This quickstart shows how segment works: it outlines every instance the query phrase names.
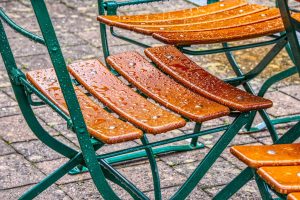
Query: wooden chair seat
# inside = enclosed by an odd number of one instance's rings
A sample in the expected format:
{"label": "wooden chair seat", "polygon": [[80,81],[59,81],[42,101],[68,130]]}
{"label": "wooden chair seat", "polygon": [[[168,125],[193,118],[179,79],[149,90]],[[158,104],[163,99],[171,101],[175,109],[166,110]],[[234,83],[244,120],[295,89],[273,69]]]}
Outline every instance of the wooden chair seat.
{"label": "wooden chair seat", "polygon": [[185,126],[185,120],[169,112],[150,102],[146,99],[142,97],[125,84],[114,75],[101,63],[97,60],[91,60],[82,62],[75,63],[68,66],[70,73],[74,76],[76,80],[84,86],[86,90],[108,107],[123,118],[144,130],[145,131],[152,134],[157,134],[162,133]]}
{"label": "wooden chair seat", "polygon": [[135,85],[142,92],[164,106],[184,116],[197,122],[202,122],[229,114],[230,110],[226,107],[205,98],[191,91],[179,84],[156,68],[137,52],[127,52],[112,56],[107,58],[108,63],[117,71],[131,83]]}
{"label": "wooden chair seat", "polygon": [[257,168],[265,166],[281,166],[296,165],[300,165],[300,144],[283,144],[279,145],[275,145],[253,146],[235,146],[230,149],[231,153],[247,165],[252,168]]}
{"label": "wooden chair seat", "polygon": [[182,53],[176,48],[172,46],[161,46],[146,49],[145,54],[163,71],[188,88],[197,93],[207,98],[229,107],[230,108],[237,111],[244,112],[255,110],[264,109],[268,108],[272,106],[272,102],[266,99],[252,95],[246,92],[232,86],[219,79],[201,68],[195,63]]}
{"label": "wooden chair seat", "polygon": [[[226,42],[253,38],[261,36],[266,36],[284,31],[284,27],[282,21],[279,9],[273,8],[269,8],[264,6],[253,4],[247,4],[247,2],[243,0],[229,0],[227,1],[214,3],[209,5],[188,9],[178,11],[146,15],[124,16],[99,16],[97,20],[108,25],[129,30],[148,35],[152,35],[156,39],[167,44],[178,45],[204,44]],[[293,13],[293,17],[299,21],[300,19],[300,14]]]}
{"label": "wooden chair seat", "polygon": [[296,193],[291,193],[287,196],[287,200],[299,200],[300,198],[300,192]]}
{"label": "wooden chair seat", "polygon": [[262,167],[257,170],[258,175],[269,185],[280,194],[287,194],[295,192],[300,192],[300,166],[279,166],[275,167]]}
{"label": "wooden chair seat", "polygon": [[[86,123],[90,134],[103,142],[110,144],[117,143],[140,138],[142,135],[142,131],[127,123],[123,122],[104,110],[99,105],[95,103],[82,92],[79,88],[75,86],[75,91]],[[27,73],[27,77],[30,82],[37,88],[48,98],[67,114],[68,112],[67,107],[60,88],[55,74],[54,69],[46,69],[29,72]]]}

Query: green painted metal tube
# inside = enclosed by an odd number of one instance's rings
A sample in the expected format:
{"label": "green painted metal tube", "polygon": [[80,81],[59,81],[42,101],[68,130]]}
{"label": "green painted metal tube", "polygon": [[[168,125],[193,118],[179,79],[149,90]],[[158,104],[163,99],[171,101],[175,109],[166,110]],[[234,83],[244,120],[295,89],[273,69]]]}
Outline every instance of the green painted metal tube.
{"label": "green painted metal tube", "polygon": [[[97,156],[98,159],[104,159],[117,156],[120,155],[129,153],[142,150],[146,148],[159,146],[172,143],[174,142],[181,141],[187,139],[193,138],[205,135],[215,133],[226,130],[230,125],[224,125],[226,126],[222,126],[215,128],[211,129],[202,131],[200,133],[196,133],[185,135],[179,136],[175,138],[172,138],[164,140],[151,143],[147,145],[144,145],[130,148],[113,152],[100,155]],[[182,147],[178,147],[183,149],[182,150],[186,149],[185,145]],[[192,149],[195,148],[193,147],[189,145]],[[171,148],[173,147],[169,147],[167,148]]]}
{"label": "green painted metal tube", "polygon": [[[157,164],[155,159],[154,154],[151,147],[145,149],[147,156],[148,157],[151,169],[153,181],[154,189],[155,200],[161,200],[162,198],[160,185],[160,181],[158,169]],[[141,139],[143,145],[148,145],[149,143],[145,133]]]}
{"label": "green painted metal tube", "polygon": [[234,120],[234,121],[208,153],[197,167],[189,177],[187,180],[174,195],[175,196],[172,196],[171,200],[180,200],[184,199],[188,196],[211,167],[220,155],[232,140],[234,137],[238,132],[246,123],[248,119],[249,115],[249,113],[243,113],[238,117]]}
{"label": "green painted metal tube", "polygon": [[38,22],[43,36],[53,65],[59,82],[72,122],[74,126],[73,128],[76,133],[83,155],[86,164],[90,171],[89,171],[97,189],[104,198],[110,200],[119,199],[118,197],[111,188],[106,180],[99,164],[98,163],[92,143],[91,143],[89,134],[85,123],[83,117],[79,104],[78,100],[75,94],[71,79],[66,66],[54,29],[46,6],[44,0],[30,0],[35,13]]}
{"label": "green painted metal tube", "polygon": [[277,43],[281,40],[282,40],[287,36],[283,35],[279,37],[272,40],[261,42],[249,44],[237,46],[232,47],[215,49],[199,51],[191,50],[184,48],[182,48],[182,52],[191,55],[207,55],[211,54],[222,53],[230,51],[236,51],[253,48],[270,45]]}
{"label": "green painted metal tube", "polygon": [[0,50],[4,63],[6,69],[17,101],[23,115],[26,121],[30,128],[37,137],[45,144],[50,148],[63,155],[69,158],[74,157],[78,152],[57,140],[50,135],[41,125],[37,119],[29,103],[21,80],[25,78],[25,75],[20,72],[17,67],[10,47],[4,29],[4,28],[2,23],[0,19]]}
{"label": "green painted metal tube", "polygon": [[120,186],[124,189],[136,200],[149,200],[149,198],[134,185],[121,174],[111,166],[104,160],[99,160],[100,163],[103,168],[101,169],[103,170],[106,177],[107,178]]}
{"label": "green painted metal tube", "polygon": [[11,19],[6,15],[2,8],[0,8],[0,18],[5,22],[13,29],[24,36],[30,39],[43,45],[45,45],[45,42],[43,38],[39,36],[34,34],[27,30],[23,28],[18,25]]}
{"label": "green painted metal tube", "polygon": [[19,199],[22,200],[27,200],[35,198],[38,195],[49,187],[66,174],[67,174],[69,170],[70,170],[80,163],[82,159],[82,154],[80,153],[77,155],[69,161],[57,169],[52,173],[44,179],[39,183],[24,193]]}

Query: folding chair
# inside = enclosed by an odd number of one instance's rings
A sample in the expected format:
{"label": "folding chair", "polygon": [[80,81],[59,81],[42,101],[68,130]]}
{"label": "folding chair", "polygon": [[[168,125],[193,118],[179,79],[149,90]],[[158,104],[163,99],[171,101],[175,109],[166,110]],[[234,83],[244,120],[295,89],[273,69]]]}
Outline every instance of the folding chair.
{"label": "folding chair", "polygon": [[275,145],[255,146],[236,146],[231,148],[231,153],[248,166],[245,170],[220,192],[213,199],[227,199],[237,191],[241,184],[246,184],[250,179],[254,177],[260,192],[262,199],[278,199],[273,197],[272,193],[276,195],[281,199],[299,199],[300,187],[299,177],[300,165],[299,152],[300,144],[298,143],[290,144],[300,137],[300,122],[299,122],[278,140]]}
{"label": "folding chair", "polygon": [[[106,58],[109,54],[109,43],[107,40],[106,25],[110,26],[110,31],[113,36],[143,47],[150,47],[148,45],[116,32],[115,27],[135,32],[147,36],[151,36],[158,41],[175,46],[184,53],[192,55],[202,55],[220,53],[225,53],[227,58],[237,77],[224,80],[235,86],[242,85],[248,93],[255,94],[249,82],[260,74],[285,46],[296,67],[292,67],[277,74],[269,78],[262,86],[257,95],[263,97],[272,85],[284,79],[297,73],[300,69],[299,64],[293,58],[292,48],[286,44],[295,42],[287,36],[281,19],[279,9],[253,4],[249,4],[244,0],[226,0],[222,1],[214,0],[208,0],[208,5],[188,9],[162,13],[141,15],[128,15],[118,16],[117,12],[120,7],[145,3],[157,2],[161,0],[157,0],[107,1],[99,0],[99,17],[103,51]],[[234,51],[258,47],[275,44],[273,48],[269,51],[259,64],[247,73],[243,73],[232,53]],[[263,111],[259,113],[264,121],[253,128],[252,124],[257,112],[252,112],[248,122],[245,128],[249,131],[257,131],[267,127],[274,142],[279,138],[274,127],[275,124],[297,121],[300,119],[299,115],[280,118],[271,120],[266,112]],[[229,46],[228,42],[245,40],[262,37],[266,36],[271,39],[261,42],[250,43],[234,46]],[[213,43],[221,43],[223,48],[204,50],[196,50],[191,46],[202,44],[211,44]],[[300,15],[293,12],[293,19],[300,20]]]}
{"label": "folding chair", "polygon": [[[280,179],[278,180],[278,176],[274,177],[270,174],[274,169],[278,170],[282,170],[281,178],[287,178],[285,172],[289,174],[289,170],[293,171],[296,167],[279,168],[277,169],[272,167],[280,165],[282,166],[299,165],[299,164],[295,156],[288,157],[289,153],[293,152],[298,157],[298,148],[294,149],[298,144],[291,144],[286,146],[277,147],[280,151],[280,157],[276,156],[277,159],[271,158],[266,154],[273,155],[277,154],[277,151],[270,150],[266,151],[264,150],[269,149],[276,148],[276,146],[266,147],[258,148],[260,147],[251,147],[257,153],[255,158],[245,152],[241,153],[245,147],[239,147],[231,150],[235,155],[249,166],[243,171],[214,197],[214,199],[228,199],[234,194],[243,186],[255,176],[258,185],[263,199],[270,199],[272,198],[268,190],[270,189],[266,183],[272,184],[275,193],[280,197],[284,199],[286,198],[291,199],[297,199],[298,194],[289,194],[287,198],[287,194],[294,190],[288,190],[282,191],[281,185],[284,189],[290,189],[289,187],[285,188],[284,183],[280,185]],[[299,63],[300,54],[298,41],[296,35],[296,31],[299,31],[299,22],[292,18],[287,0],[279,0],[278,2],[283,22],[292,52],[291,51],[295,63]],[[299,122],[274,143],[276,144],[288,144],[293,142],[299,138],[300,130],[300,122]],[[292,187],[299,189],[299,178],[293,179],[290,176],[285,183],[290,182]],[[262,167],[257,174],[256,170]],[[252,159],[253,163],[248,161]],[[276,184],[279,187],[275,187]]]}
{"label": "folding chair", "polygon": [[[177,151],[198,148],[197,137],[218,132],[225,131],[220,138],[186,181],[174,195],[171,199],[184,199],[188,196],[239,131],[247,122],[251,111],[267,109],[273,105],[271,101],[251,94],[231,86],[202,69],[173,46],[166,46],[149,48],[144,52],[162,71],[156,68],[137,52],[126,52],[108,57],[107,62],[135,87],[136,91],[122,81],[97,60],[80,61],[66,66],[45,2],[41,0],[30,0],[43,36],[36,35],[16,24],[0,8],[0,51],[17,101],[24,117],[32,131],[38,138],[42,142],[69,160],[20,197],[20,199],[32,199],[49,187],[67,173],[77,168],[79,172],[83,166],[87,168],[96,187],[104,199],[120,199],[106,180],[110,180],[121,187],[131,195],[133,199],[149,199],[145,194],[114,168],[111,164],[134,158],[147,157],[150,163],[154,187],[155,199],[162,199],[159,175],[154,155],[166,151],[165,147],[160,146],[188,139],[193,139],[191,144],[180,146],[168,146],[168,151]],[[25,74],[17,67],[2,22],[6,23],[15,30],[27,38],[44,45],[47,49],[54,68],[31,71]],[[50,135],[39,123],[31,107],[47,104],[67,122],[68,128],[76,134],[80,147],[79,151],[68,146]],[[187,120],[192,120],[198,123],[193,133],[149,143],[146,134],[161,134],[185,126]],[[142,145],[108,153],[101,152],[101,146],[141,139]],[[235,119],[231,124],[201,131],[201,123],[227,115]],[[149,97],[168,110],[150,102],[144,97]],[[32,99],[32,95],[36,96],[39,100]],[[114,112],[118,117],[108,112]]]}

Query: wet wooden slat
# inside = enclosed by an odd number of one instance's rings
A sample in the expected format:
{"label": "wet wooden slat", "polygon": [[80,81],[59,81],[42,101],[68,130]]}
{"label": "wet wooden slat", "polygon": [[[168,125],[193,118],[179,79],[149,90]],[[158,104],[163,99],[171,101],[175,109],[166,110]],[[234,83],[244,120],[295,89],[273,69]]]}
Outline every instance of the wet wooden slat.
{"label": "wet wooden slat", "polygon": [[[105,143],[111,144],[123,142],[140,138],[142,135],[142,131],[118,119],[107,112],[85,95],[79,88],[75,86],[75,90],[82,112],[85,121],[87,125],[88,130],[91,135]],[[68,113],[67,107],[56,77],[54,70],[53,69],[47,69],[28,72],[27,75],[28,80],[48,98],[56,105],[66,113]]]}
{"label": "wet wooden slat", "polygon": [[296,165],[300,165],[300,158],[299,154],[300,150],[300,144],[281,144],[279,145],[275,145],[253,146],[235,146],[230,149],[231,153],[247,165],[253,168],[258,168],[264,166],[277,166]]}
{"label": "wet wooden slat", "polygon": [[262,167],[257,170],[258,175],[269,185],[274,189],[281,194],[287,194],[295,192],[300,192],[300,173],[299,175],[300,170],[300,166],[280,166],[276,167]]}
{"label": "wet wooden slat", "polygon": [[67,66],[70,72],[89,92],[112,110],[125,119],[149,133],[155,134],[162,133],[185,126],[185,120],[153,104],[135,92],[115,76],[102,64],[97,60],[89,60],[91,61],[80,62]]}
{"label": "wet wooden slat", "polygon": [[177,48],[169,45],[157,47],[149,48],[145,50],[145,54],[163,71],[170,75],[176,80],[195,92],[199,94],[226,106],[230,108],[241,112],[245,112],[253,110],[264,109],[268,108],[272,106],[272,102],[266,99],[252,95],[246,92],[234,87],[229,84],[224,82],[206,71],[200,67],[186,56],[180,52]]}
{"label": "wet wooden slat", "polygon": [[[157,33],[153,33],[153,37],[158,40],[162,42],[167,44],[180,45],[205,44],[217,43],[235,41],[250,39],[274,34],[284,31],[283,23],[281,18],[277,18],[270,20],[261,22],[249,25],[240,26],[238,27],[228,28],[217,30],[202,31],[186,32],[175,32]],[[295,20],[300,21],[300,13],[296,13],[292,15]]]}
{"label": "wet wooden slat", "polygon": [[172,19],[172,20],[185,19],[196,17],[222,12],[240,7],[248,4],[245,0],[228,0],[225,2],[219,2],[205,6],[195,7],[188,9],[176,11],[162,13],[152,14],[143,15],[125,16],[115,16],[117,15],[109,16],[100,16],[99,15],[98,20],[109,25],[113,22],[141,22],[148,21],[146,22],[166,21]]}
{"label": "wet wooden slat", "polygon": [[280,14],[279,10],[274,8],[275,9],[269,9],[265,11],[239,17],[231,19],[226,19],[214,22],[204,22],[196,24],[189,24],[177,25],[166,27],[157,26],[155,27],[133,27],[132,30],[136,31],[136,32],[145,34],[150,35],[154,33],[159,34],[159,33],[182,32],[192,32],[209,31],[213,31],[232,28],[265,22],[266,21],[275,19],[280,18]]}
{"label": "wet wooden slat", "polygon": [[288,195],[287,200],[300,200],[300,192],[296,192],[298,193],[292,193]]}
{"label": "wet wooden slat", "polygon": [[131,83],[135,85],[142,92],[164,106],[184,116],[197,122],[202,122],[229,114],[230,110],[226,107],[209,100],[189,90],[176,82],[149,63],[145,58],[136,52],[127,52],[111,56],[107,58],[109,64]]}

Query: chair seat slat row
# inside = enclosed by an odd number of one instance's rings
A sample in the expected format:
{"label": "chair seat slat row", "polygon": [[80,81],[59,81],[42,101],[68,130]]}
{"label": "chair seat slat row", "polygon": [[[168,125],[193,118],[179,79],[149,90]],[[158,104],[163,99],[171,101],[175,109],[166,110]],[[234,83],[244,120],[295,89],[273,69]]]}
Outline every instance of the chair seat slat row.
{"label": "chair seat slat row", "polygon": [[162,133],[185,126],[185,120],[163,109],[144,98],[127,86],[107,69],[104,65],[97,60],[90,60],[69,65],[68,68],[70,72],[76,79],[80,83],[94,96],[116,113],[138,127],[149,133],[156,134]]}
{"label": "chair seat slat row", "polygon": [[[128,141],[140,138],[142,135],[142,131],[129,124],[122,121],[107,112],[94,102],[78,88],[79,87],[74,86],[77,97],[80,104],[81,109],[90,134],[96,138],[106,143],[110,144]],[[50,69],[46,69],[29,72],[27,73],[27,77],[30,82],[37,88],[48,98],[67,114],[68,111],[60,88],[53,68]]]}
{"label": "chair seat slat row", "polygon": [[163,71],[188,88],[205,97],[212,100],[229,107],[231,109],[243,112],[259,109],[264,109],[268,108],[272,106],[272,101],[259,97],[253,95],[234,87],[227,83],[221,80],[204,70],[182,53],[176,48],[172,46],[161,46],[146,49],[145,54]]}
{"label": "chair seat slat row", "polygon": [[[205,44],[227,42],[248,39],[275,34],[284,31],[284,27],[282,21],[279,9],[275,8],[270,8],[255,4],[248,4],[244,1],[233,1],[229,0],[195,8],[172,12],[161,13],[146,15],[124,16],[99,16],[98,20],[103,23],[112,26],[133,31],[147,35],[151,35],[156,39],[164,43],[180,46],[185,45]],[[292,16],[295,20],[300,21],[300,13],[293,13]]]}
{"label": "chair seat slat row", "polygon": [[[295,143],[293,144],[279,144],[275,145],[253,146],[235,146],[230,149],[231,153],[248,166],[256,170],[258,175],[272,188],[277,192],[281,194],[287,195],[294,192],[300,192],[300,143]],[[299,199],[299,195],[291,194],[287,199]]]}
{"label": "chair seat slat row", "polygon": [[136,52],[126,52],[121,54],[108,57],[107,61],[113,68],[131,83],[132,83],[140,90],[144,93],[164,106],[188,118],[197,122],[201,122],[205,121],[226,115],[230,112],[228,108],[205,98],[191,91],[179,84],[156,68],[151,64],[146,59]]}

